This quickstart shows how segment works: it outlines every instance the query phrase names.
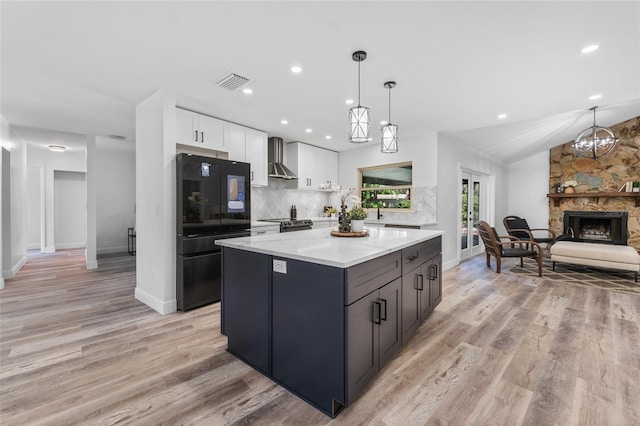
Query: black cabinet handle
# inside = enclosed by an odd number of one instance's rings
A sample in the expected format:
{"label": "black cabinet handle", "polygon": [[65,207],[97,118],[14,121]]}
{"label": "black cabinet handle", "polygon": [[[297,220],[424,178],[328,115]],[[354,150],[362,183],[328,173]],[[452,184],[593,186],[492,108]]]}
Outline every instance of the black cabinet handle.
{"label": "black cabinet handle", "polygon": [[387,321],[387,300],[383,299],[379,299],[380,301],[384,303],[384,313],[383,317],[382,314],[380,317],[381,321]]}
{"label": "black cabinet handle", "polygon": [[[372,305],[372,310],[373,322],[376,324],[381,324],[381,319],[380,321],[381,313],[381,305],[379,302],[375,301]],[[377,306],[378,310],[377,314],[377,318],[376,320],[376,315],[374,307],[374,305]]]}
{"label": "black cabinet handle", "polygon": [[418,277],[418,281],[417,279],[419,285],[416,288],[417,290],[422,291],[424,290],[424,277],[422,274],[418,274],[417,277]]}
{"label": "black cabinet handle", "polygon": [[204,132],[201,132],[201,143],[204,143]]}
{"label": "black cabinet handle", "polygon": [[418,255],[411,255],[413,256],[409,256],[406,258],[410,261],[408,262],[411,262],[417,259],[418,257]]}
{"label": "black cabinet handle", "polygon": [[438,278],[438,265],[436,264],[432,265],[431,264],[430,269],[429,280],[434,280]]}
{"label": "black cabinet handle", "polygon": [[251,171],[251,181],[255,180],[254,179],[254,171]]}
{"label": "black cabinet handle", "polygon": [[195,130],[195,141],[198,142],[198,132],[199,131]]}

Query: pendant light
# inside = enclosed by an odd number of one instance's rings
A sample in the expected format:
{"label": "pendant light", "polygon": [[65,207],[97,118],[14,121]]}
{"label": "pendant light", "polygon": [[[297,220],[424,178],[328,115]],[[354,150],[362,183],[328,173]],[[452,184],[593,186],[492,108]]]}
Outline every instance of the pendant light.
{"label": "pendant light", "polygon": [[387,124],[381,127],[382,138],[381,139],[381,153],[394,153],[398,151],[397,139],[398,127],[397,125],[391,123],[391,118],[390,120],[391,112],[391,89],[395,87],[396,83],[393,81],[389,81],[384,83],[385,88],[389,89],[389,118]]}
{"label": "pendant light", "polygon": [[593,126],[581,132],[575,140],[574,146],[578,154],[584,157],[596,159],[605,155],[612,151],[618,139],[610,128],[596,126],[596,113],[597,105],[589,109],[593,112]]}
{"label": "pendant light", "polygon": [[349,110],[349,142],[354,143],[365,143],[369,141],[370,123],[370,109],[360,105],[360,63],[366,59],[366,52],[362,51],[357,51],[352,54],[352,59],[358,63],[358,105]]}

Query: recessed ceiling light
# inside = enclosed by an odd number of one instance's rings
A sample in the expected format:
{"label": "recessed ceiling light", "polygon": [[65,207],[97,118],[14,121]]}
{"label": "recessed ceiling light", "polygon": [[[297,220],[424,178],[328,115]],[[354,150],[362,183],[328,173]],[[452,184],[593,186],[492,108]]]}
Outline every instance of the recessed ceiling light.
{"label": "recessed ceiling light", "polygon": [[588,98],[591,100],[596,100],[602,98],[602,95],[600,94],[595,94],[591,96]]}
{"label": "recessed ceiling light", "polygon": [[348,105],[353,104],[354,102],[354,100],[352,99],[348,99],[344,102]]}
{"label": "recessed ceiling light", "polygon": [[581,51],[581,53],[585,54],[587,53],[591,53],[595,51],[599,48],[599,45],[595,44],[584,47]]}
{"label": "recessed ceiling light", "polygon": [[281,120],[281,124],[285,125],[283,124],[288,124],[288,121],[286,119],[282,119],[284,120]]}
{"label": "recessed ceiling light", "polygon": [[380,122],[380,125],[384,125],[388,124],[388,122],[384,120]]}
{"label": "recessed ceiling light", "polygon": [[327,135],[326,134],[325,139],[329,140],[333,137],[331,135]]}
{"label": "recessed ceiling light", "polygon": [[371,137],[370,137],[366,140],[371,141],[374,139]]}
{"label": "recessed ceiling light", "polygon": [[292,72],[295,73],[300,73],[302,70],[300,66],[292,66],[291,69]]}
{"label": "recessed ceiling light", "polygon": [[308,128],[305,130],[305,132],[310,133],[312,132],[312,129]]}
{"label": "recessed ceiling light", "polygon": [[507,115],[503,113],[504,114],[500,114],[496,117],[499,119],[503,119],[507,117]]}
{"label": "recessed ceiling light", "polygon": [[248,94],[252,94],[253,92],[253,90],[249,88],[244,88],[243,91],[243,93]]}
{"label": "recessed ceiling light", "polygon": [[51,151],[56,152],[63,152],[67,149],[65,146],[57,145],[48,145],[48,147]]}

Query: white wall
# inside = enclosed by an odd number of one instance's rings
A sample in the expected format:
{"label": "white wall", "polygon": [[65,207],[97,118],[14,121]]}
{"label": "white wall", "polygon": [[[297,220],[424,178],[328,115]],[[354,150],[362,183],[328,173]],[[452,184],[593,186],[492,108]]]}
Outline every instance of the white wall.
{"label": "white wall", "polygon": [[549,228],[549,200],[546,195],[549,191],[549,152],[545,151],[509,165],[508,214],[524,217],[531,228]]}
{"label": "white wall", "polygon": [[[0,198],[1,202],[0,211],[0,289],[4,288],[4,278],[3,274],[4,268],[4,251],[5,223],[4,221],[5,217],[4,209],[5,199],[5,187],[3,186],[5,182],[4,171],[5,170],[4,161],[0,161]],[[9,124],[0,114],[0,148],[2,148],[2,153],[4,153],[4,148],[5,143],[8,143],[9,135]]]}
{"label": "white wall", "polygon": [[44,217],[44,169],[41,167],[27,167],[27,214],[26,218],[27,244],[27,250],[40,250],[44,251],[42,235],[43,228],[41,222]]}
{"label": "white wall", "polygon": [[438,220],[437,228],[445,232],[443,239],[443,268],[447,269],[459,263],[458,245],[459,241],[459,185],[461,168],[482,174],[487,176],[488,196],[493,202],[486,206],[487,212],[486,221],[497,228],[499,233],[503,230],[502,218],[508,214],[508,189],[509,173],[508,166],[484,154],[465,147],[447,135],[440,133],[438,137],[438,186],[437,190],[438,202],[437,214]]}
{"label": "white wall", "polygon": [[136,106],[136,230],[137,240],[136,263],[136,282],[135,297],[163,315],[177,310],[176,294],[176,187],[175,157],[176,153],[175,97],[160,90]]}
{"label": "white wall", "polygon": [[[27,260],[26,251],[26,190],[27,176],[26,145],[19,135],[3,120],[2,142],[3,146],[3,184],[2,188],[3,210],[2,214],[3,222],[3,237],[2,241],[3,249],[2,274],[4,278],[11,278],[17,273]],[[6,200],[11,205],[5,206]],[[5,160],[8,154],[9,161]],[[4,169],[8,166],[9,170]],[[7,198],[7,190],[9,193]]]}
{"label": "white wall", "polygon": [[96,141],[96,148],[98,160],[96,164],[97,170],[97,254],[127,252],[127,228],[135,226],[135,199],[136,195],[135,156],[135,144],[98,137]]}
{"label": "white wall", "polygon": [[54,221],[55,227],[54,234],[55,250],[75,248],[82,248],[86,246],[87,232],[86,226],[87,220],[87,212],[86,208],[87,202],[85,190],[86,181],[85,172],[54,171]]}

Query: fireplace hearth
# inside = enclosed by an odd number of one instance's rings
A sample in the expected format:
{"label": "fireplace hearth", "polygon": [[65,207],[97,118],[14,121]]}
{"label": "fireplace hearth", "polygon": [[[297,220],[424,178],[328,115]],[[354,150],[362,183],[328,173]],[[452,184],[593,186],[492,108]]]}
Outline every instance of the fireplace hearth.
{"label": "fireplace hearth", "polygon": [[612,211],[565,211],[563,223],[564,233],[567,236],[571,236],[571,239],[575,241],[612,244],[621,245],[627,245],[627,232],[628,212]]}

